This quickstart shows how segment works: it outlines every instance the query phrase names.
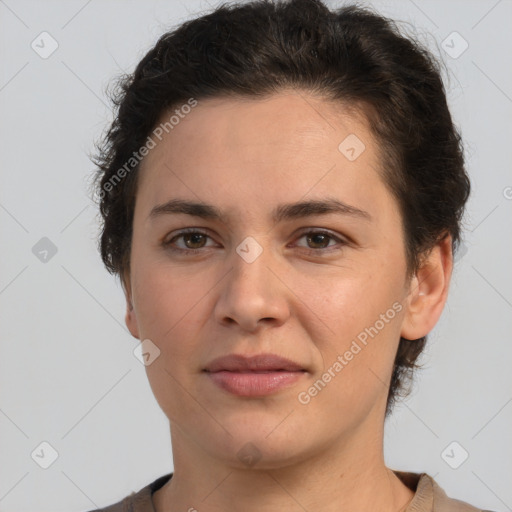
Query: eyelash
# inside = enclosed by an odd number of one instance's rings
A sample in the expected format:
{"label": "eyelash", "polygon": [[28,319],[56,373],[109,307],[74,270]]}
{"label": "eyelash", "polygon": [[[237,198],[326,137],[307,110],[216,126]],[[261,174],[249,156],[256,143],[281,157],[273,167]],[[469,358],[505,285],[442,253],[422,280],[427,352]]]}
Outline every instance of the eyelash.
{"label": "eyelash", "polygon": [[[192,227],[191,229],[183,230],[179,232],[169,240],[163,242],[163,246],[170,251],[188,256],[192,256],[204,251],[205,248],[193,249],[184,249],[171,246],[173,242],[187,234],[198,234],[206,237],[211,238],[208,233]],[[311,230],[302,232],[299,236],[299,239],[307,235],[324,235],[339,243],[340,247],[333,250],[341,250],[344,246],[348,245],[348,242],[340,238],[325,230]],[[320,253],[330,252],[334,249],[326,247],[326,248],[313,249],[309,248],[301,248],[311,255],[323,255]]]}

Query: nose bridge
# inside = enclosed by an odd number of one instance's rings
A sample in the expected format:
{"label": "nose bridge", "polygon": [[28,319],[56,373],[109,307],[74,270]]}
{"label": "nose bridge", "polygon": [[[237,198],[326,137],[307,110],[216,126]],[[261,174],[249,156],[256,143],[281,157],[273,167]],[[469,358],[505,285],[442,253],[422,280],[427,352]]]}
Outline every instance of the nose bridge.
{"label": "nose bridge", "polygon": [[257,327],[260,320],[265,319],[272,319],[279,323],[285,320],[287,313],[286,296],[279,289],[279,282],[270,269],[277,266],[273,260],[271,249],[262,242],[257,241],[251,237],[247,237],[236,247],[231,259],[231,271],[227,274],[226,279],[216,306],[216,315],[219,322],[235,322],[245,329],[249,330]]}
{"label": "nose bridge", "polygon": [[235,249],[232,259],[233,269],[230,278],[232,288],[247,295],[246,299],[270,292],[272,285],[269,281],[271,273],[268,267],[272,265],[271,259],[272,259],[270,247],[260,238],[259,243],[254,237],[246,237]]}

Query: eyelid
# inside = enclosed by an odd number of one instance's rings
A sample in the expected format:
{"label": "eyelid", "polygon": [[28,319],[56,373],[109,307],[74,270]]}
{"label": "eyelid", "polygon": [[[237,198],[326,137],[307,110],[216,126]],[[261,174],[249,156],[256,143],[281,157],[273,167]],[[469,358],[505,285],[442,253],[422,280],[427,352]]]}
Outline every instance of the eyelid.
{"label": "eyelid", "polygon": [[295,240],[299,239],[309,234],[316,235],[326,235],[338,243],[336,248],[336,245],[330,246],[328,245],[327,247],[318,249],[314,249],[306,247],[302,247],[307,251],[315,253],[325,252],[329,252],[332,250],[338,250],[352,243],[348,238],[333,232],[328,229],[324,228],[316,227],[308,227],[301,230],[294,236]]}
{"label": "eyelid", "polygon": [[[162,242],[164,246],[171,244],[172,240],[177,239],[182,236],[188,234],[200,234],[212,240],[214,240],[209,231],[205,228],[198,228],[192,227],[194,228],[183,228],[169,234],[164,237]],[[181,249],[185,251],[190,251],[195,249]]]}

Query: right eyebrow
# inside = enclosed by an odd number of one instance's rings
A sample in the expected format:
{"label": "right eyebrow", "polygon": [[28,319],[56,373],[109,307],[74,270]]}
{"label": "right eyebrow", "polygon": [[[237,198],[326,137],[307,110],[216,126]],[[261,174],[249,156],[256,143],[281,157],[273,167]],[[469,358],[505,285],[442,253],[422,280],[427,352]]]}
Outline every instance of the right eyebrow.
{"label": "right eyebrow", "polygon": [[225,215],[215,207],[209,204],[178,199],[173,199],[162,204],[155,206],[151,211],[148,217],[153,218],[168,214],[183,214],[207,219],[225,221]]}

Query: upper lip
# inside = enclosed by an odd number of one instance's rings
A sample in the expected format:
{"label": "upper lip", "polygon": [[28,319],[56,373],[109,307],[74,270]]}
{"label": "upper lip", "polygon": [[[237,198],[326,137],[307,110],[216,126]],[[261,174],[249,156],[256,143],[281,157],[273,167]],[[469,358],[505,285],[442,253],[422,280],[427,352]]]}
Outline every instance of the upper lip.
{"label": "upper lip", "polygon": [[280,370],[289,371],[304,371],[305,369],[300,365],[288,359],[272,354],[261,354],[250,357],[238,354],[232,354],[217,358],[212,361],[206,366],[205,371],[209,372],[228,371],[236,372],[247,371],[276,371]]}

